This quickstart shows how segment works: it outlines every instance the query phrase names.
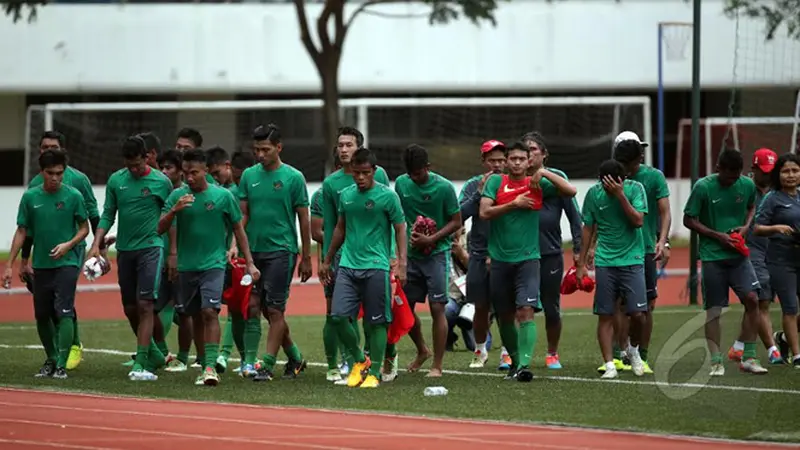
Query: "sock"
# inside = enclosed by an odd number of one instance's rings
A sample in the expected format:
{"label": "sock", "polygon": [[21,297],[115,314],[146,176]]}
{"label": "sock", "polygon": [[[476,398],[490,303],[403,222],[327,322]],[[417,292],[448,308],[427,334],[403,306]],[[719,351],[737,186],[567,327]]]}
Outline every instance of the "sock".
{"label": "sock", "polygon": [[160,342],[156,342],[155,344],[159,351],[166,357],[169,353],[168,347],[165,340]]}
{"label": "sock", "polygon": [[36,322],[37,331],[48,360],[55,361],[58,359],[57,345],[55,343],[56,329],[52,321],[49,317],[45,319],[37,319]]}
{"label": "sock", "polygon": [[170,302],[159,312],[158,316],[161,321],[164,333],[165,341],[174,322],[175,314],[175,310],[174,305]]}
{"label": "sock", "polygon": [[642,361],[647,362],[648,352],[649,351],[645,348],[641,348],[640,346],[639,351],[639,353],[642,360]]}
{"label": "sock", "polygon": [[143,369],[147,365],[148,361],[149,346],[137,345],[136,355],[135,360],[134,366],[137,366]]}
{"label": "sock", "polygon": [[364,362],[366,359],[365,355],[358,345],[358,340],[353,326],[350,319],[346,317],[338,317],[334,316],[332,319],[339,339],[342,344],[346,346],[352,355],[355,362]]}
{"label": "sock", "polygon": [[750,359],[752,358],[756,358],[757,352],[756,347],[756,343],[754,342],[746,342],[744,345],[744,350],[742,358],[744,360]]}
{"label": "sock", "polygon": [[58,346],[58,356],[56,366],[60,368],[65,367],[74,338],[74,324],[75,322],[72,317],[64,317],[59,319],[58,323],[57,332],[58,336],[57,340]]}
{"label": "sock", "polygon": [[[501,346],[501,358],[509,354],[505,346]],[[501,335],[501,339],[502,341],[502,337]]]}
{"label": "sock", "polygon": [[223,330],[222,335],[222,339],[220,348],[219,353],[227,360],[231,353],[233,349],[234,341],[233,343],[232,321],[232,317],[229,311],[225,324],[221,327]]}
{"label": "sock", "polygon": [[529,367],[535,347],[537,335],[537,329],[535,321],[520,322],[518,337],[519,367]]}
{"label": "sock", "polygon": [[147,364],[151,371],[163,367],[165,364],[165,360],[166,356],[160,349],[152,338],[148,349]]}
{"label": "sock", "polygon": [[207,342],[204,344],[205,356],[205,360],[204,369],[209,368],[216,368],[216,361],[219,354],[219,342]]}
{"label": "sock", "polygon": [[743,351],[745,348],[745,343],[739,340],[736,340],[733,345],[734,350],[741,351]]}
{"label": "sock", "polygon": [[188,364],[189,356],[189,352],[187,351],[179,351],[177,355],[177,359],[181,362],[185,364]]}
{"label": "sock", "polygon": [[517,354],[518,346],[518,333],[514,321],[508,322],[498,321],[500,332],[502,342],[512,360],[512,364],[514,367],[518,367],[519,359],[519,355]]}
{"label": "sock", "polygon": [[487,343],[485,342],[481,343],[476,343],[476,353],[479,353],[484,354],[488,351],[486,349]]}
{"label": "sock", "polygon": [[[374,353],[376,355],[385,355],[387,345],[388,329],[388,324],[378,324],[376,325],[371,325],[370,341],[370,348]],[[376,363],[377,364],[372,364],[369,370],[370,375],[377,377],[380,381],[381,377],[381,368],[382,364]]]}
{"label": "sock", "polygon": [[[396,357],[397,353],[396,344],[391,344],[387,343],[386,347],[385,356],[386,359],[392,359]],[[387,335],[388,333],[388,328],[387,330]]]}
{"label": "sock", "polygon": [[276,357],[272,355],[266,354],[262,356],[264,366],[262,367],[271,372],[272,372],[276,363]]}
{"label": "sock", "polygon": [[78,320],[76,316],[73,319],[73,331],[74,329],[72,345],[80,347],[81,346],[81,342],[79,334]]}
{"label": "sock", "polygon": [[244,341],[245,357],[244,364],[255,364],[261,339],[261,325],[259,317],[254,317],[246,320],[245,325]]}
{"label": "sock", "polygon": [[722,354],[721,352],[716,352],[711,354],[711,363],[714,364],[722,364],[723,359]]}
{"label": "sock", "polygon": [[778,348],[777,347],[773,345],[767,351],[769,355],[772,355],[773,352],[779,352]]}
{"label": "sock", "polygon": [[299,362],[303,360],[302,355],[298,347],[295,343],[292,343],[291,347],[288,348],[290,349],[283,349],[286,354],[287,358]]}
{"label": "sock", "polygon": [[333,325],[331,316],[326,316],[325,323],[323,329],[323,342],[328,370],[333,370],[337,368],[337,354],[339,350],[339,344],[336,331]]}
{"label": "sock", "polygon": [[240,355],[241,360],[243,361],[245,357],[245,353],[244,336],[246,323],[244,319],[241,315],[237,314],[233,314],[232,319],[231,332],[233,337],[234,343]]}
{"label": "sock", "polygon": [[622,359],[622,352],[620,347],[616,344],[614,344],[613,347],[613,358],[616,359]]}
{"label": "sock", "polygon": [[[370,344],[371,342],[370,332],[371,334],[371,328],[369,324],[368,325],[365,320],[363,323],[364,337],[364,347],[363,352],[366,356],[371,354]],[[357,330],[357,324],[356,327]]]}

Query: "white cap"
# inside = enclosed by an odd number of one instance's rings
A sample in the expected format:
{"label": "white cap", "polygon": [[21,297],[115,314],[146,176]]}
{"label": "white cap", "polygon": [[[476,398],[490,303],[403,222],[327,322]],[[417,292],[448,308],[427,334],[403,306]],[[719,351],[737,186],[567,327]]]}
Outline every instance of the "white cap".
{"label": "white cap", "polygon": [[647,147],[648,143],[642,141],[637,134],[631,131],[624,131],[617,135],[614,141],[614,148],[621,142],[628,140],[633,140],[640,143],[643,147]]}

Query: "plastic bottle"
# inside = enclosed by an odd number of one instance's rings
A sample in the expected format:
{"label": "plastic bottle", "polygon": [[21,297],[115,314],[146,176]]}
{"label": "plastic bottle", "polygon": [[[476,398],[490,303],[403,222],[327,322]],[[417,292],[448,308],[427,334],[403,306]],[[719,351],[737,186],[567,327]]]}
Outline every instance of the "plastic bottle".
{"label": "plastic bottle", "polygon": [[426,387],[424,390],[424,396],[440,396],[447,395],[448,391],[445,387],[441,386],[435,386],[433,387]]}
{"label": "plastic bottle", "polygon": [[249,286],[251,283],[252,285],[252,278],[250,274],[245,274],[242,278],[240,282],[241,285],[244,286]]}

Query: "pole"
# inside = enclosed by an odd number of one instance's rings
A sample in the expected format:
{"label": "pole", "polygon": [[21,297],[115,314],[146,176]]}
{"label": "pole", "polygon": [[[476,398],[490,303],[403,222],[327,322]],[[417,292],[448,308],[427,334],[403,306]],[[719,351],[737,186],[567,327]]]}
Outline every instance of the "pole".
{"label": "pole", "polygon": [[[700,137],[701,92],[700,88],[701,36],[701,0],[693,0],[693,11],[692,72],[691,137],[691,186],[694,187],[698,179],[699,169]],[[698,236],[693,230],[690,235],[690,304],[696,305],[698,293],[697,266],[698,262]]]}
{"label": "pole", "polygon": [[663,74],[663,30],[664,24],[658,23],[658,48],[657,52],[658,60],[657,66],[658,74],[657,105],[657,112],[658,116],[657,121],[657,140],[658,162],[658,169],[664,172],[664,116],[664,97]]}

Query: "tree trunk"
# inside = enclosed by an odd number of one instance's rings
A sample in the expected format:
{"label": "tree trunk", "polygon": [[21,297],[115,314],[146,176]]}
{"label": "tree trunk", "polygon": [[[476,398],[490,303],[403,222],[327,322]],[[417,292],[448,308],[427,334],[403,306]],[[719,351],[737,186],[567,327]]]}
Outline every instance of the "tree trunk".
{"label": "tree trunk", "polygon": [[333,170],[334,162],[333,149],[337,143],[337,134],[340,127],[339,100],[338,69],[339,61],[338,57],[330,57],[326,58],[323,54],[324,63],[320,75],[322,83],[323,117],[323,127],[325,134],[325,147],[322,152],[325,163],[325,176],[329,175]]}

